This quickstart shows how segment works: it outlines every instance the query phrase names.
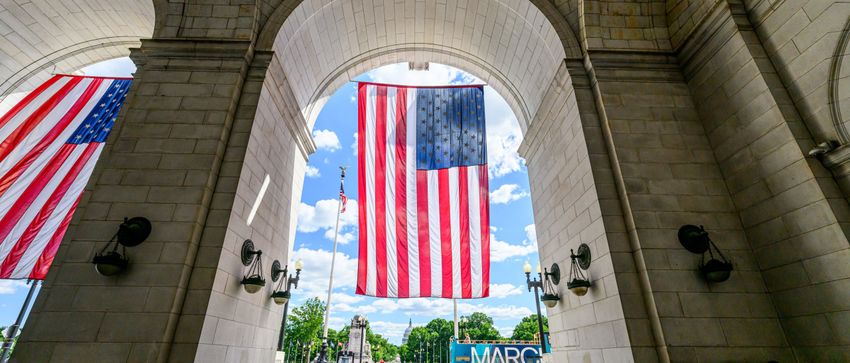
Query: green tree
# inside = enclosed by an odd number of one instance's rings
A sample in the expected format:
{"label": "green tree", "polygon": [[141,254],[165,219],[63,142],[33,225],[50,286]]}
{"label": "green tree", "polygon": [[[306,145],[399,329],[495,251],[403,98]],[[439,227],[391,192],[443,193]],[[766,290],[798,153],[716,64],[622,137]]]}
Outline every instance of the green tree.
{"label": "green tree", "polygon": [[503,339],[497,329],[493,325],[493,319],[481,312],[475,312],[470,315],[462,317],[461,321],[463,321],[462,328],[464,333],[459,339],[464,339],[468,334],[471,340],[499,340]]}
{"label": "green tree", "polygon": [[301,349],[289,354],[301,356],[306,356],[309,351],[309,357],[314,357],[321,346],[321,333],[325,308],[325,303],[317,298],[314,297],[306,301],[300,306],[293,308],[292,312],[287,322],[286,331],[286,344],[292,343],[295,347],[301,347]]}
{"label": "green tree", "polygon": [[[536,340],[536,337],[539,331],[538,327],[537,316],[535,315],[532,315],[525,317],[518,323],[514,329],[511,339],[516,340]],[[548,332],[548,320],[544,315],[542,318],[544,332]]]}

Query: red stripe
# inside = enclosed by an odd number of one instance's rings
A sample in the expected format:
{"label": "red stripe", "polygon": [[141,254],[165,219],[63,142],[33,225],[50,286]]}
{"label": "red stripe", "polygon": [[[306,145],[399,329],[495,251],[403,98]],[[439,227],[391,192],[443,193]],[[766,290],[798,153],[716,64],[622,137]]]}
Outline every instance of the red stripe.
{"label": "red stripe", "polygon": [[406,176],[407,172],[406,159],[406,150],[407,140],[406,129],[407,125],[406,114],[407,105],[406,98],[407,88],[398,88],[396,99],[396,125],[395,172],[396,170],[395,184],[396,198],[395,202],[396,212],[396,241],[397,245],[398,297],[404,298],[409,297],[408,243],[407,238],[407,213]]}
{"label": "red stripe", "polygon": [[73,78],[56,93],[52,96],[44,103],[20,125],[4,140],[0,144],[0,160],[5,159],[18,144],[27,137],[32,130],[57,106],[78,83],[82,81],[82,78]]}
{"label": "red stripe", "polygon": [[482,297],[489,297],[490,264],[489,213],[489,186],[487,165],[478,165],[479,185],[480,217],[481,225],[481,243],[482,265]]}
{"label": "red stripe", "polygon": [[91,99],[102,82],[102,79],[96,79],[88,86],[81,96],[69,110],[47,134],[20,160],[4,175],[0,179],[0,195],[2,195],[38,157],[42,154],[45,149],[55,141],[58,137],[77,116],[82,109]]}
{"label": "red stripe", "polygon": [[62,77],[57,75],[52,77],[28,94],[20,101],[3,115],[0,119],[0,128],[6,125],[6,123],[20,112],[24,108],[47,89],[59,80]]}
{"label": "red stripe", "polygon": [[365,147],[366,101],[367,95],[366,91],[367,87],[365,84],[359,84],[358,95],[358,199],[359,234],[358,257],[358,275],[356,293],[362,295],[366,295],[367,271],[367,263],[368,259],[367,250],[367,226],[366,217],[367,213],[366,188],[366,180],[365,173],[366,166],[365,157],[366,151]]}
{"label": "red stripe", "polygon": [[44,280],[55,256],[59,246],[71,220],[82,195],[82,192],[80,195],[71,207],[66,213],[66,215],[52,236],[48,244],[39,258],[30,274],[29,279]]}
{"label": "red stripe", "polygon": [[469,216],[468,167],[462,166],[458,168],[459,182],[459,198],[460,202],[459,213],[460,245],[461,276],[462,298],[472,298],[472,292],[471,264],[470,243],[470,220]]}
{"label": "red stripe", "polygon": [[[94,152],[100,144],[98,143],[89,143],[83,152],[75,162],[71,169],[67,172],[60,183],[53,192],[17,242],[9,253],[6,258],[0,266],[0,278],[9,278],[17,266],[20,260],[53,212]],[[70,149],[74,149],[73,145]]]}
{"label": "red stripe", "polygon": [[438,176],[439,201],[440,217],[441,260],[442,270],[442,297],[447,298],[451,298],[453,294],[452,263],[451,219],[450,210],[449,175],[448,169],[438,169]]}
{"label": "red stripe", "polygon": [[417,211],[419,264],[420,284],[420,297],[431,297],[431,276],[429,232],[428,209],[428,170],[416,170],[416,183]]}
{"label": "red stripe", "polygon": [[43,190],[45,186],[54,176],[57,171],[74,149],[75,145],[69,144],[65,144],[34,179],[6,213],[0,221],[0,241],[4,241],[8,236],[13,228],[19,221],[25,212],[29,209],[33,202]]}
{"label": "red stripe", "polygon": [[375,166],[375,216],[376,244],[375,248],[376,252],[376,296],[381,297],[385,297],[387,293],[387,261],[386,240],[387,236],[386,215],[386,155],[387,137],[386,133],[387,124],[386,120],[387,106],[387,88],[382,86],[377,87],[375,141],[376,145]]}

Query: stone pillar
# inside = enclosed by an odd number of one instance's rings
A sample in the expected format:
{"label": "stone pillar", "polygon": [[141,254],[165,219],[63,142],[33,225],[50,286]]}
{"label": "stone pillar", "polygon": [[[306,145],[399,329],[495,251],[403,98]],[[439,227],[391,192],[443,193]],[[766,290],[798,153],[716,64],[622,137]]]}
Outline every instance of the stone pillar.
{"label": "stone pillar", "polygon": [[[238,285],[238,281],[216,281],[235,196],[259,92],[271,54],[254,53],[249,41],[145,40],[131,55],[139,68],[129,97],[91,181],[30,316],[15,356],[21,362],[164,361],[193,361],[210,311],[243,307],[239,300],[212,307],[210,294],[216,284]],[[153,232],[146,242],[129,250],[130,268],[124,274],[113,277],[98,276],[89,260],[112,237],[123,217],[143,216],[152,220]],[[279,308],[263,318],[279,321]]]}
{"label": "stone pillar", "polygon": [[[850,328],[850,301],[846,297],[850,286],[850,245],[846,236],[848,212],[846,201],[829,174],[815,159],[805,157],[814,144],[773,64],[782,64],[779,57],[771,59],[748,19],[746,9],[741,1],[729,0],[715,7],[682,48],[680,59],[696,107],[752,251],[753,262],[761,272],[760,284],[764,282],[794,356],[784,360],[847,360],[850,355],[846,333]],[[829,158],[840,166],[841,152],[837,152]]]}

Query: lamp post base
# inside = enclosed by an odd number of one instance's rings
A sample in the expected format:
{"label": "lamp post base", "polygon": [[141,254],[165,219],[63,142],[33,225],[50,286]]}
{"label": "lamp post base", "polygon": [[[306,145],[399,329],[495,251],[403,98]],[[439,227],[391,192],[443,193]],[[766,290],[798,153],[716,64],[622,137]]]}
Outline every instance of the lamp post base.
{"label": "lamp post base", "polygon": [[320,350],[319,354],[315,360],[312,362],[317,363],[328,363],[327,356],[327,350],[328,346],[327,341],[323,341]]}

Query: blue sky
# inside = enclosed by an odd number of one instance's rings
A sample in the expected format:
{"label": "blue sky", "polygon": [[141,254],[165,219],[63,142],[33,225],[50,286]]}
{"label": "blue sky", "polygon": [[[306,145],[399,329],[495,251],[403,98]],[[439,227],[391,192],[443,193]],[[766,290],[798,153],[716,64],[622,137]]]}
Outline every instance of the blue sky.
{"label": "blue sky", "polygon": [[[318,150],[309,158],[303,195],[297,211],[298,224],[293,255],[289,261],[301,258],[305,265],[299,289],[293,292],[293,303],[299,304],[309,297],[317,296],[325,300],[329,272],[339,179],[338,167],[342,165],[351,167],[346,184],[346,191],[351,203],[342,219],[331,311],[331,328],[338,329],[355,314],[366,314],[375,330],[397,345],[410,318],[415,325],[426,323],[436,317],[452,319],[452,301],[445,299],[380,299],[354,295],[357,253],[356,162],[356,83],[347,83],[332,96],[322,110],[312,131]],[[522,137],[515,117],[505,101],[489,87],[485,87],[491,212],[491,298],[459,301],[460,314],[482,311],[493,317],[497,328],[504,334],[508,334],[521,318],[535,311],[533,295],[525,289],[525,279],[521,267],[525,259],[535,263],[538,259],[526,167],[516,152]],[[411,85],[478,84],[485,83],[462,70],[431,63],[429,71],[409,71],[406,63],[385,66],[360,75],[356,80]],[[0,326],[12,323],[26,294],[26,286],[21,282],[0,280]],[[128,58],[121,58],[85,68],[85,74],[125,76],[135,69]]]}

